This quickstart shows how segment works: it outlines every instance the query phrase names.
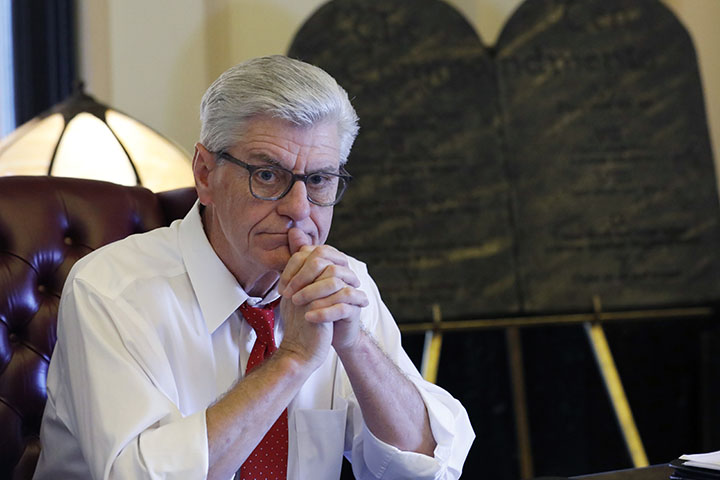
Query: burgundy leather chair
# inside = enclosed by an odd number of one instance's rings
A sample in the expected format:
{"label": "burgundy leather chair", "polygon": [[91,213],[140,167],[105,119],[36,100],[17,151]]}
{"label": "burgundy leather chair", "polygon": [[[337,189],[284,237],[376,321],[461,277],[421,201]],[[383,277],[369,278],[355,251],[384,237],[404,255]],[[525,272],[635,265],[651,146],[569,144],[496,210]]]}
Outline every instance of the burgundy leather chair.
{"label": "burgundy leather chair", "polygon": [[167,225],[174,219],[182,218],[196,199],[195,189],[187,188],[156,194],[142,187],[127,187],[99,181],[52,177],[17,177],[0,177],[0,479],[28,479],[32,477],[40,451],[39,430],[46,398],[46,378],[50,357],[56,341],[56,326],[58,306],[63,284],[70,269],[78,259],[101,246],[132,234]]}

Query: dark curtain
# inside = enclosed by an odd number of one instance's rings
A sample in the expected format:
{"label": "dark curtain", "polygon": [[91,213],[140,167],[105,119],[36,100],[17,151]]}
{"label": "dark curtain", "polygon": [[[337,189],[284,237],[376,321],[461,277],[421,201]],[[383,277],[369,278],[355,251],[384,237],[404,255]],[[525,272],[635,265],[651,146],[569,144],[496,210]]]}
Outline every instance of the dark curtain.
{"label": "dark curtain", "polygon": [[20,125],[64,99],[72,92],[76,74],[75,27],[75,0],[12,0],[12,20],[15,108],[16,124]]}

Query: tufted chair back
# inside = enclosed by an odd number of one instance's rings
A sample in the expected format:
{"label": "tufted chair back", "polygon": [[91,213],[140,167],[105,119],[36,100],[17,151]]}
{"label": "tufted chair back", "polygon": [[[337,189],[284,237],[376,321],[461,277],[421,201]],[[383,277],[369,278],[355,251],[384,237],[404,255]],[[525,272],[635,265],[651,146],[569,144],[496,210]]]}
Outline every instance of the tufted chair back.
{"label": "tufted chair back", "polygon": [[101,246],[129,235],[167,225],[173,220],[182,217],[189,210],[196,198],[195,189],[189,188],[156,194],[142,187],[128,187],[92,180],[51,177],[0,177],[0,479],[28,479],[32,477],[40,450],[39,430],[46,397],[46,378],[49,361],[56,341],[56,326],[59,298],[68,272],[78,259]]}

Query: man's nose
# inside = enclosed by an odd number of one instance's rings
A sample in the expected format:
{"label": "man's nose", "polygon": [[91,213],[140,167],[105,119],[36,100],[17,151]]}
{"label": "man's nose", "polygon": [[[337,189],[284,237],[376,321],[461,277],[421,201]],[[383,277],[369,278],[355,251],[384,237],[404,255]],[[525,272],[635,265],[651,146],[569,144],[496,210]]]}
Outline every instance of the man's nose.
{"label": "man's nose", "polygon": [[306,218],[310,215],[310,211],[311,205],[307,197],[307,189],[305,183],[299,179],[293,185],[286,195],[278,201],[278,212],[283,215],[286,215],[296,221]]}

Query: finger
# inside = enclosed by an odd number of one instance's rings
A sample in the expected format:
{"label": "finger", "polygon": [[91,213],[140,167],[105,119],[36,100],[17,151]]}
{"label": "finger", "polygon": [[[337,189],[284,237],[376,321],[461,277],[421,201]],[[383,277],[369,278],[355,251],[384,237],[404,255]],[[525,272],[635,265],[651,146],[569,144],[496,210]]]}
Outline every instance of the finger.
{"label": "finger", "polygon": [[335,322],[340,321],[358,316],[362,307],[356,305],[352,305],[340,303],[341,304],[334,304],[321,309],[317,309],[306,312],[305,319],[309,322],[318,324]]}
{"label": "finger", "polygon": [[336,277],[332,277],[315,281],[292,295],[291,299],[293,304],[299,306],[303,306],[320,299],[326,298],[347,287],[347,283]]}
{"label": "finger", "polygon": [[322,280],[328,278],[336,277],[340,279],[348,285],[358,288],[360,285],[360,281],[353,270],[347,267],[338,265],[335,264],[327,267],[317,279],[318,280]]}
{"label": "finger", "polygon": [[[367,307],[369,303],[367,297],[363,291],[347,287],[346,287],[339,290],[333,294],[326,297],[320,298],[313,301],[306,306],[306,312],[315,312],[324,310],[335,305],[346,305],[361,308]],[[336,317],[333,321],[338,319]]]}
{"label": "finger", "polygon": [[347,256],[335,248],[329,245],[318,245],[313,250],[313,254],[317,256],[325,258],[329,260],[333,263],[339,265],[347,266],[348,264]]}
{"label": "finger", "polygon": [[292,295],[292,292],[285,292],[288,283],[298,272],[302,267],[309,254],[317,247],[313,245],[304,245],[293,255],[292,255],[281,275],[278,285],[278,291],[283,295]]}
{"label": "finger", "polygon": [[282,294],[288,281],[295,275],[301,266],[306,256],[294,258],[296,253],[303,252],[308,252],[312,250],[312,238],[299,228],[294,227],[288,230],[288,246],[291,256],[282,274],[278,284],[278,291]]}
{"label": "finger", "polygon": [[282,275],[285,287],[281,292],[285,295],[291,295],[318,279],[329,266],[336,265],[347,266],[347,259],[344,254],[329,246],[314,246],[312,251],[307,252],[310,247],[304,247],[295,255],[300,257],[296,260],[294,255]]}
{"label": "finger", "polygon": [[288,230],[288,244],[291,256],[299,251],[301,247],[308,245],[312,245],[312,240],[310,236],[299,228],[293,227]]}
{"label": "finger", "polygon": [[308,285],[295,292],[292,296],[292,302],[296,305],[305,305],[317,299],[328,297],[334,294],[344,288],[359,288],[360,282],[352,271],[346,268],[333,265],[329,265],[320,276]]}
{"label": "finger", "polygon": [[309,254],[309,252],[301,251],[291,256],[280,277],[278,284],[278,290],[282,296],[292,294],[287,292],[286,291],[288,282],[295,276],[302,266],[306,258]]}
{"label": "finger", "polygon": [[284,295],[291,296],[301,289],[311,284],[316,281],[326,268],[332,265],[329,260],[320,256],[312,255],[312,253],[302,258],[302,263],[291,276],[283,293]]}

